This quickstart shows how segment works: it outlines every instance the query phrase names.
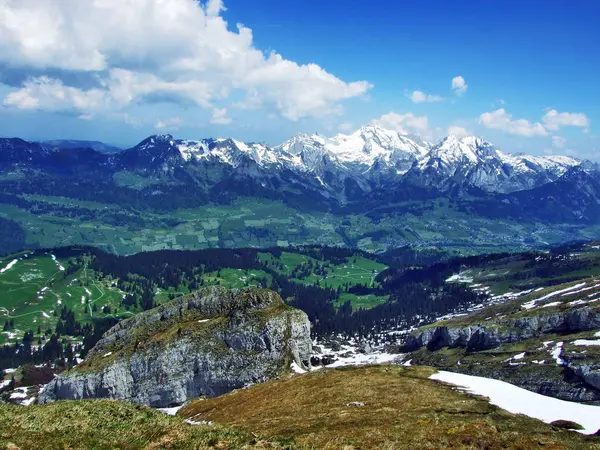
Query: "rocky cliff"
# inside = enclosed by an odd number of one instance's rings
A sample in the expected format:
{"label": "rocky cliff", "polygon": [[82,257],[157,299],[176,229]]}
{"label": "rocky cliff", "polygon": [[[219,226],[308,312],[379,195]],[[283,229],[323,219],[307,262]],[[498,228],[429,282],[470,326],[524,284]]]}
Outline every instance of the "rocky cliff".
{"label": "rocky cliff", "polygon": [[276,377],[294,362],[301,367],[308,368],[311,354],[310,323],[305,313],[287,306],[275,292],[261,289],[229,290],[218,287],[209,287],[121,322],[107,332],[92,350],[82,364],[54,379],[40,394],[39,403],[46,403],[62,399],[106,398],[120,399],[156,407],[165,407],[181,404],[188,399],[201,396],[213,397],[244,386]]}
{"label": "rocky cliff", "polygon": [[448,370],[500,379],[542,394],[573,401],[600,403],[600,307],[598,303],[600,284],[594,280],[579,290],[586,282],[576,284],[572,283],[555,287],[553,292],[534,293],[502,304],[486,308],[476,313],[423,327],[407,336],[400,348],[416,364],[425,364]]}
{"label": "rocky cliff", "polygon": [[537,314],[530,314],[519,317],[508,317],[481,323],[463,324],[454,324],[437,325],[426,327],[409,336],[402,347],[403,351],[412,351],[425,346],[430,350],[437,350],[444,347],[464,347],[470,351],[479,351],[495,348],[502,344],[517,342],[550,333],[560,333],[571,334],[586,331],[600,329],[600,310],[588,307],[564,311],[550,311]]}

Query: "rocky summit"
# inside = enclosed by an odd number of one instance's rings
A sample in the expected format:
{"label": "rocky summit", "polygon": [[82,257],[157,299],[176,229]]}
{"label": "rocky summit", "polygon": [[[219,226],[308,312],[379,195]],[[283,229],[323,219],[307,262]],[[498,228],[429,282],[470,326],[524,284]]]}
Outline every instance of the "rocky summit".
{"label": "rocky summit", "polygon": [[121,322],[108,331],[91,351],[84,362],[54,379],[39,395],[40,404],[63,399],[107,398],[124,400],[156,407],[167,407],[184,403],[188,399],[202,396],[214,397],[245,386],[277,377],[294,363],[308,369],[312,349],[309,320],[305,313],[287,306],[276,292],[262,289],[229,290],[213,285]]}

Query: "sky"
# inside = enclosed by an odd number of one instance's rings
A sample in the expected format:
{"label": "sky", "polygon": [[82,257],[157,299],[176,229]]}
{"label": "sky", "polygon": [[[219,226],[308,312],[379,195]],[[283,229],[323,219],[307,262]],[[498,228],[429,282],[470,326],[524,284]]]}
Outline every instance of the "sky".
{"label": "sky", "polygon": [[151,134],[166,133],[183,138],[230,137],[275,145],[298,133],[318,133],[326,136],[353,132],[361,126],[375,124],[404,133],[413,133],[434,142],[448,134],[480,136],[511,153],[566,154],[600,161],[600,26],[600,3],[595,0],[548,0],[544,2],[461,0],[397,1],[231,0],[0,0],[0,135],[34,140],[55,139],[88,139],[129,147]]}

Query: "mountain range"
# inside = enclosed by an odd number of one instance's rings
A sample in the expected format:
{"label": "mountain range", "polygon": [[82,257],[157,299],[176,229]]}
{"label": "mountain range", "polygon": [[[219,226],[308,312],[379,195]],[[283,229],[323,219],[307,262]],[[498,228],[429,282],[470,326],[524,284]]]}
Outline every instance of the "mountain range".
{"label": "mountain range", "polygon": [[[467,242],[473,219],[482,219],[493,224],[505,220],[514,221],[520,241],[531,231],[518,230],[520,223],[529,223],[536,229],[561,226],[561,239],[578,237],[575,228],[600,226],[600,170],[596,164],[566,156],[536,156],[511,154],[478,137],[448,136],[436,143],[429,143],[415,136],[402,134],[372,125],[363,127],[348,135],[342,134],[329,138],[318,135],[299,134],[277,146],[242,141],[230,138],[192,140],[178,139],[168,134],[150,136],[131,148],[113,152],[99,143],[80,141],[27,142],[17,138],[0,139],[0,203],[28,209],[31,214],[49,210],[49,205],[31,204],[32,196],[39,204],[41,196],[116,205],[126,213],[110,220],[113,225],[135,215],[139,226],[150,217],[148,211],[166,212],[211,205],[226,205],[245,198],[282,202],[289,211],[329,214],[347,219],[334,220],[330,226],[346,245],[357,245],[360,239],[386,240],[386,248],[422,238],[413,223],[421,218],[427,234],[441,239],[440,224],[449,225],[455,211],[467,220],[460,219],[462,242]],[[398,240],[381,230],[378,224],[385,222],[385,229],[396,229],[394,223],[408,216],[413,222]],[[349,219],[352,214],[368,218],[372,227],[360,237],[355,222]],[[59,211],[62,216],[80,217],[82,204],[77,204],[79,210]],[[269,243],[289,239],[278,232],[269,234]],[[269,218],[258,212],[244,220],[256,221]],[[219,228],[218,241],[227,242],[227,230]],[[98,210],[84,210],[86,217],[98,216]],[[238,236],[240,243],[255,242]],[[57,202],[52,200],[52,211],[57,209]],[[302,215],[300,233],[306,224]],[[267,235],[257,233],[259,241]],[[337,238],[325,243],[337,244]]]}
{"label": "mountain range", "polygon": [[[569,170],[580,166],[583,161],[567,156],[543,156],[513,155],[502,151],[483,139],[471,136],[461,138],[451,135],[434,144],[373,125],[363,127],[349,135],[340,134],[329,139],[319,135],[298,134],[280,145],[273,147],[258,143],[247,143],[232,139],[181,140],[167,134],[151,136],[132,148],[120,152],[118,148],[91,141],[46,141],[38,144],[15,139],[0,139],[0,162],[6,169],[18,163],[34,166],[79,164],[93,161],[105,168],[130,170],[150,175],[170,173],[195,166],[221,164],[240,171],[262,173],[267,176],[289,172],[301,178],[308,185],[314,184],[325,193],[344,199],[349,197],[342,187],[349,180],[365,192],[402,182],[421,187],[433,187],[442,192],[449,192],[456,188],[474,188],[493,193],[508,193],[535,188],[557,180]],[[84,154],[68,155],[73,149],[85,149]],[[94,155],[91,150],[102,155]]]}

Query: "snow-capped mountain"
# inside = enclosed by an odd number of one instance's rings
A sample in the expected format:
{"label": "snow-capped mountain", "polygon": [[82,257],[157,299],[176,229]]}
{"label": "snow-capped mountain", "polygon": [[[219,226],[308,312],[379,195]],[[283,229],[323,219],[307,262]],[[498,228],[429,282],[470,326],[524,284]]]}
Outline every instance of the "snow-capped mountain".
{"label": "snow-capped mountain", "polygon": [[581,162],[571,157],[541,157],[522,155],[516,156],[501,151],[485,140],[471,136],[460,138],[451,135],[445,138],[431,149],[410,171],[407,177],[413,183],[424,186],[431,186],[444,190],[459,187],[474,187],[485,191],[505,193],[532,188],[558,179],[572,167],[578,166]]}
{"label": "snow-capped mountain", "polygon": [[397,174],[405,173],[411,166],[428,152],[428,145],[424,143],[419,143],[401,134],[375,126],[366,126],[349,135],[339,134],[331,138],[325,138],[319,135],[298,135],[274,148],[279,155],[291,155],[298,158],[293,161],[300,170],[307,171],[317,171],[322,168],[324,158],[337,166],[358,174],[364,174],[368,172],[375,166],[390,168],[394,168]]}
{"label": "snow-capped mountain", "polygon": [[459,195],[465,192],[509,193],[534,188],[557,180],[570,169],[581,164],[579,160],[564,156],[537,156],[515,155],[502,151],[483,139],[471,136],[459,138],[451,135],[434,145],[413,137],[372,125],[361,128],[350,134],[339,134],[330,138],[319,135],[299,134],[274,147],[259,143],[247,143],[232,138],[192,140],[177,139],[168,134],[151,136],[130,149],[110,155],[82,153],[66,155],[61,149],[49,150],[37,144],[14,139],[0,139],[0,162],[20,164],[46,160],[57,168],[63,162],[75,161],[78,168],[96,164],[107,169],[132,170],[148,175],[159,173],[185,176],[189,172],[196,181],[200,176],[207,187],[221,176],[229,177],[233,169],[236,179],[243,177],[257,186],[272,186],[273,191],[293,179],[294,190],[312,189],[327,197],[346,202],[372,191],[395,189],[411,186]]}

